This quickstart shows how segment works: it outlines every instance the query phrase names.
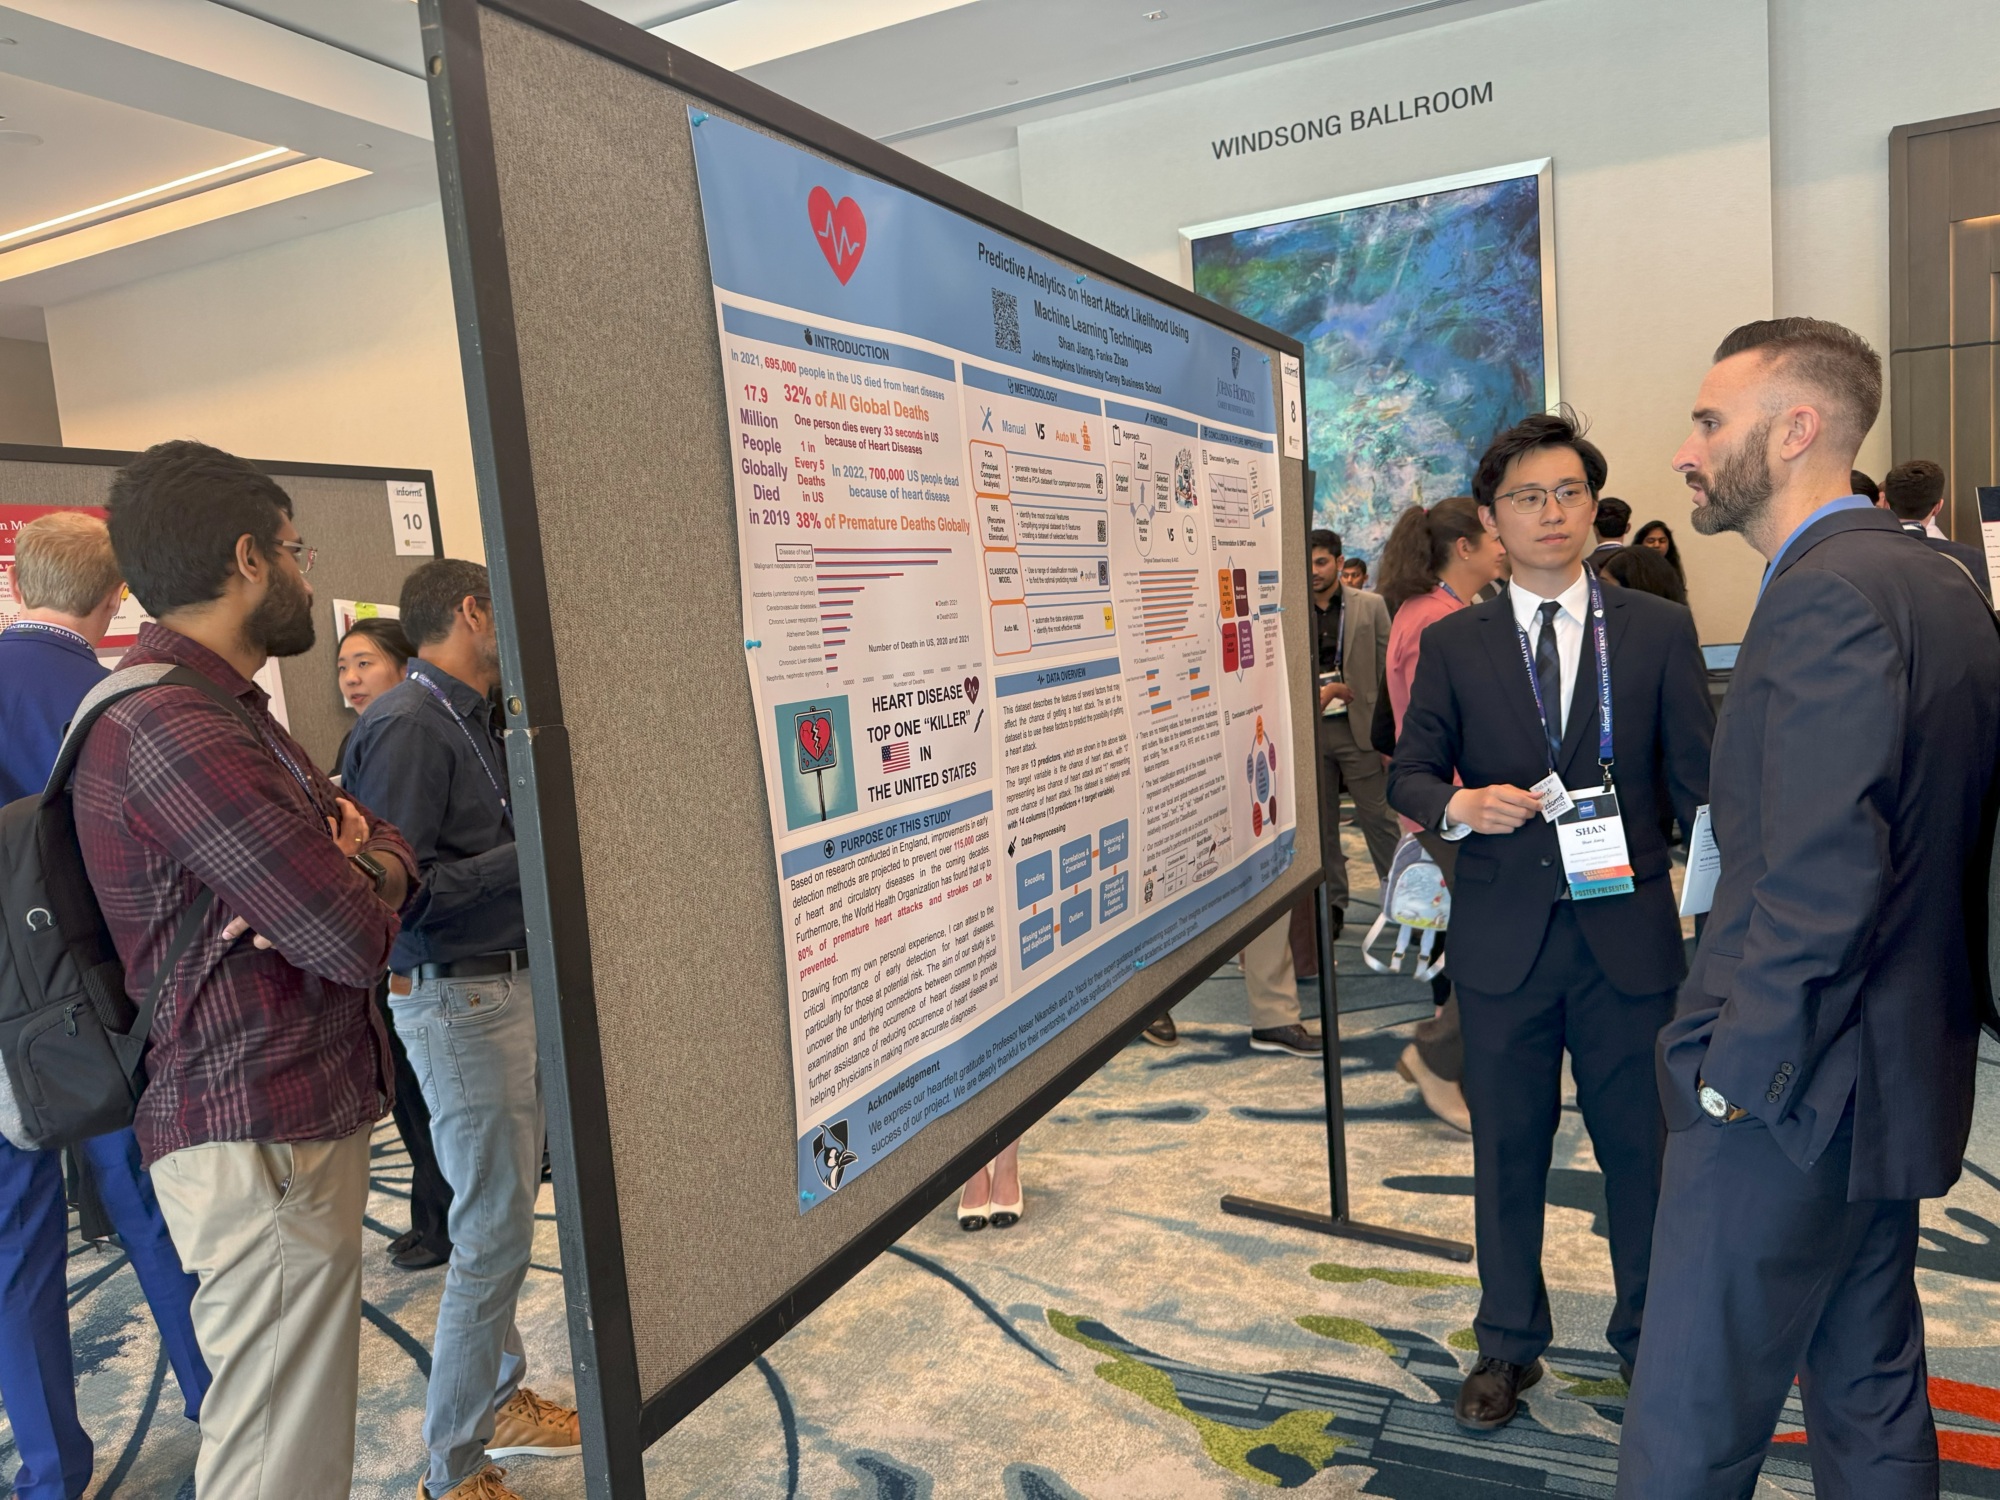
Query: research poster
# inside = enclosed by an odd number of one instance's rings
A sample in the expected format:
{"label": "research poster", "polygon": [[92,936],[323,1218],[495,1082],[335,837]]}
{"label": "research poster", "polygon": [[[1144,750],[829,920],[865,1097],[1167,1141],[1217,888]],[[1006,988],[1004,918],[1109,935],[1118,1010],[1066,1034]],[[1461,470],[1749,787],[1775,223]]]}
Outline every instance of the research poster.
{"label": "research poster", "polygon": [[696,109],[691,115],[735,458],[745,655],[757,709],[787,958],[801,1213],[1007,1071],[1132,976],[1226,916],[1283,872],[1294,855],[1294,774],[1281,621],[1280,431],[1269,356],[1216,327],[1078,272],[929,201]]}

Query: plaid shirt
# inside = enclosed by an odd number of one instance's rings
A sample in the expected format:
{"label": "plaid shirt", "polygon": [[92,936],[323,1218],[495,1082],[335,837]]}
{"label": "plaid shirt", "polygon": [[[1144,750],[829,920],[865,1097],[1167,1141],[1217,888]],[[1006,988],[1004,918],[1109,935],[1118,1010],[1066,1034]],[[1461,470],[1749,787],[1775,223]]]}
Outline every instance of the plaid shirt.
{"label": "plaid shirt", "polygon": [[[155,624],[147,624],[121,666],[169,662],[198,670],[236,696],[258,721],[264,743],[236,716],[191,687],[153,687],[118,702],[98,720],[80,756],[74,784],[77,829],[85,864],[126,973],[128,994],[141,1005],[182,916],[204,885],[215,892],[215,904],[160,1000],[147,1053],[150,1082],[138,1104],[135,1129],[147,1165],[176,1150],[215,1141],[279,1142],[340,1139],[381,1117],[393,1092],[390,1053],[373,997],[400,923],[327,835],[338,791],[268,712],[266,694],[204,646]],[[416,889],[415,860],[400,833],[365,810],[371,852],[401,861]],[[274,947],[257,950],[248,935],[225,943],[221,930],[239,914]]]}

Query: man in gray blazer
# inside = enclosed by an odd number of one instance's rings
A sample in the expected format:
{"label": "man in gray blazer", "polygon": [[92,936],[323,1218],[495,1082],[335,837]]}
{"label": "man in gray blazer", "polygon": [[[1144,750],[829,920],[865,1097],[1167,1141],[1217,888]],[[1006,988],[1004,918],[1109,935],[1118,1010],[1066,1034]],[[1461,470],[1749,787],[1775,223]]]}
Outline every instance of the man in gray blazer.
{"label": "man in gray blazer", "polygon": [[1329,799],[1322,816],[1324,859],[1329,881],[1329,898],[1339,920],[1349,898],[1349,883],[1338,835],[1338,792],[1350,795],[1378,877],[1385,876],[1399,839],[1399,825],[1387,802],[1386,767],[1369,740],[1377,703],[1384,692],[1389,615],[1381,595],[1348,587],[1342,581],[1342,541],[1336,532],[1318,528],[1310,533],[1315,663],[1321,712],[1318,740],[1325,767],[1323,780]]}
{"label": "man in gray blazer", "polygon": [[1971,1122],[1980,1016],[1992,1001],[1985,984],[1985,889],[2000,716],[2000,634],[1980,592],[1958,567],[1850,489],[1854,453],[1880,411],[1880,358],[1858,335],[1831,323],[1791,317],[1742,326],[1723,341],[1697,400],[1693,432],[1674,460],[1692,488],[1696,531],[1736,531],[1769,561],[1714,740],[1710,790],[1721,872],[1697,957],[1657,1051],[1668,1142],[1653,1247],[1644,1341],[1622,1429],[1620,1500],[1703,1500],[1750,1496],[1796,1374],[1817,1495],[1902,1500],[1936,1496],[1940,1478],[1915,1277],[1919,1199],[1942,1196],[1958,1177]]}

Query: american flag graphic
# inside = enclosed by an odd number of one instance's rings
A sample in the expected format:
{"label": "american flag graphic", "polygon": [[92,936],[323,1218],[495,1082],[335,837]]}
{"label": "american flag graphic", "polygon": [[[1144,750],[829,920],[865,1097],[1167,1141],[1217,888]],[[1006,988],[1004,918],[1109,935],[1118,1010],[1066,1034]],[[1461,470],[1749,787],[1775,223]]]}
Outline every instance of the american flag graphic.
{"label": "american flag graphic", "polygon": [[883,772],[888,773],[907,771],[910,765],[910,743],[905,741],[883,745],[882,750]]}

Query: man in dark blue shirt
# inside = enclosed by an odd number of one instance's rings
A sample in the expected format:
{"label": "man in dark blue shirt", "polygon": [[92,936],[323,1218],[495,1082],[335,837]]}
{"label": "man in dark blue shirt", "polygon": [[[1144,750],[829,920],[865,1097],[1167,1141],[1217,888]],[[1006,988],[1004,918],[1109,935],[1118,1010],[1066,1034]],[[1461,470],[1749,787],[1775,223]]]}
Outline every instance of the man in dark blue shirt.
{"label": "man in dark blue shirt", "polygon": [[72,713],[88,691],[109,674],[94,655],[123,599],[124,588],[103,521],[82,512],[53,512],[27,524],[16,536],[15,590],[21,613],[0,635],[0,767],[0,804],[41,791]]}
{"label": "man in dark blue shirt", "polygon": [[[84,1492],[93,1471],[93,1445],[78,1421],[67,1305],[67,1214],[59,1154],[25,1151],[0,1140],[0,1360],[0,1400],[11,1421],[20,1462],[13,1484],[21,1500],[71,1500]],[[53,512],[28,523],[15,537],[14,590],[23,612],[0,635],[0,802],[42,792],[67,725],[84,696],[108,674],[93,655],[123,599],[124,586],[104,521],[82,512]],[[149,1299],[190,1420],[198,1418],[210,1375],[195,1338],[190,1309],[196,1279],[183,1270],[130,1128],[81,1142],[77,1148]]]}
{"label": "man in dark blue shirt", "polygon": [[[423,881],[391,954],[390,1011],[423,1089],[437,1161],[452,1189],[450,1267],[439,1309],[423,1433],[430,1461],[419,1495],[435,1500],[486,1473],[490,1457],[580,1453],[577,1413],[540,1399],[522,1383],[527,1366],[513,1311],[530,1257],[544,1130],[518,864],[499,716],[491,701],[500,673],[489,582],[483,566],[447,558],[423,565],[404,583],[400,619],[417,653],[404,680],[370,704],[350,737],[342,767],[344,787],[401,829],[417,857]],[[479,1493],[495,1497],[510,1494],[495,1477]]]}

